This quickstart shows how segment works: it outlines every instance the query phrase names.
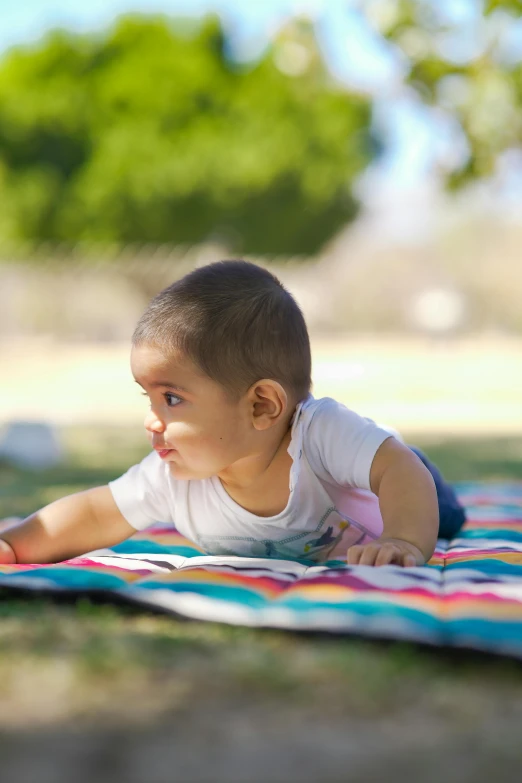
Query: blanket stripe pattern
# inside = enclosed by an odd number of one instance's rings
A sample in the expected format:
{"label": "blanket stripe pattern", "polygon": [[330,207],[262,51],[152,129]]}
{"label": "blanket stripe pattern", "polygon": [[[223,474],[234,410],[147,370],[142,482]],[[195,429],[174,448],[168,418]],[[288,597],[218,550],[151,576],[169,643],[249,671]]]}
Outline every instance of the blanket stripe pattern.
{"label": "blanket stripe pattern", "polygon": [[413,568],[349,566],[337,560],[322,564],[255,558],[207,556],[168,525],[158,524],[111,549],[101,550],[59,564],[0,566],[0,588],[5,599],[11,597],[15,591],[32,590],[44,593],[110,594],[147,607],[156,607],[186,618],[251,626],[352,634],[369,637],[408,640],[432,645],[470,648],[522,658],[522,484],[459,484],[456,490],[467,508],[468,521],[453,541],[439,541],[434,555],[426,566]]}

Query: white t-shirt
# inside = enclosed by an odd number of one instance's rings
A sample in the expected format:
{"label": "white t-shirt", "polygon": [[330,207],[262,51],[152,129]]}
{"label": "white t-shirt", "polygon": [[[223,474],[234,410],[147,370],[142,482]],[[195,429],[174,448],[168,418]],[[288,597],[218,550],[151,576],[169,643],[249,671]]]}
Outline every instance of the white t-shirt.
{"label": "white t-shirt", "polygon": [[173,523],[179,532],[210,554],[324,561],[340,552],[344,555],[348,546],[374,539],[382,533],[382,521],[376,496],[370,490],[370,469],[376,451],[391,433],[330,398],[315,399],[310,396],[298,405],[293,417],[288,452],[293,460],[289,480],[290,495],[286,509],[273,517],[259,517],[240,506],[228,495],[217,475],[207,479],[181,480],[173,478],[167,466],[154,451],[109,485],[118,508],[132,526],[140,530],[158,521]]}

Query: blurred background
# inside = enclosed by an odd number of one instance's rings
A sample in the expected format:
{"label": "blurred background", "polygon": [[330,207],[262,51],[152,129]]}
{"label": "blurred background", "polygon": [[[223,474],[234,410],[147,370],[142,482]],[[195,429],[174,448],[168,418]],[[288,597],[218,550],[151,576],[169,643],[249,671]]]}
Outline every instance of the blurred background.
{"label": "blurred background", "polygon": [[[518,0],[0,0],[0,518],[24,516],[62,495],[108,482],[147,453],[142,420],[147,407],[129,371],[129,340],[136,321],[153,294],[194,267],[221,258],[242,256],[271,268],[296,296],[305,313],[312,337],[314,393],[335,397],[362,414],[396,428],[427,451],[450,481],[522,478],[522,18]],[[79,601],[73,606],[0,592],[0,756],[5,780],[116,780],[169,780],[222,781],[346,781],[352,769],[358,780],[432,780],[434,772],[447,781],[514,781],[520,766],[520,668],[401,645],[294,635],[163,618]]]}
{"label": "blurred background", "polygon": [[194,266],[221,258],[242,256],[271,268],[294,293],[305,312],[313,343],[315,395],[333,395],[359,412],[400,429],[407,437],[492,436],[522,434],[522,267],[522,22],[518,0],[268,0],[246,3],[235,0],[106,0],[81,4],[69,0],[0,1],[0,426],[4,434],[0,454],[15,459],[26,436],[34,462],[59,457],[59,448],[41,424],[57,427],[132,426],[140,439],[144,406],[128,369],[129,339],[135,322],[152,295]]}

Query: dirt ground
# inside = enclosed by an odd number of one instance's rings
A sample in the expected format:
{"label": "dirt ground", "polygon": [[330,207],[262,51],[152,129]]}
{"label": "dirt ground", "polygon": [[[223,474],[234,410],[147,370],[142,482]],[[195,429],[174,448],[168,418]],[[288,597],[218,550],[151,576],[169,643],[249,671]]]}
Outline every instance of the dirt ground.
{"label": "dirt ground", "polygon": [[[314,393],[316,397],[332,396],[364,415],[408,433],[451,435],[514,435],[522,433],[522,339],[493,336],[479,336],[450,341],[415,338],[381,338],[360,336],[341,338],[312,338]],[[0,361],[3,369],[0,387],[0,423],[13,419],[44,419],[57,424],[105,423],[141,426],[145,405],[129,370],[129,346],[125,344],[66,344],[43,339],[0,343]]]}
{"label": "dirt ground", "polygon": [[250,703],[224,709],[221,702],[214,705],[206,703],[204,711],[196,707],[176,719],[166,719],[159,724],[130,730],[119,728],[58,729],[0,734],[0,780],[8,782],[23,781],[29,783],[79,783],[124,781],[128,783],[276,783],[339,783],[349,781],[360,783],[400,782],[425,783],[514,783],[520,780],[522,705],[509,705],[501,712],[488,711],[460,724],[414,709],[381,719],[359,719],[298,712],[291,707],[278,709]]}

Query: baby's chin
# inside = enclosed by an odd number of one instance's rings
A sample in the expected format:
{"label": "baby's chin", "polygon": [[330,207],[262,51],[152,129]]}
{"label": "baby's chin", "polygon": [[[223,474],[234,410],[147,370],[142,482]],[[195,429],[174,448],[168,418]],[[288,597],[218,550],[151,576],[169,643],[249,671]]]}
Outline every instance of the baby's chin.
{"label": "baby's chin", "polygon": [[174,478],[187,481],[192,480],[200,480],[210,478],[213,474],[195,470],[183,465],[178,464],[174,462],[169,461],[168,464],[170,475]]}

